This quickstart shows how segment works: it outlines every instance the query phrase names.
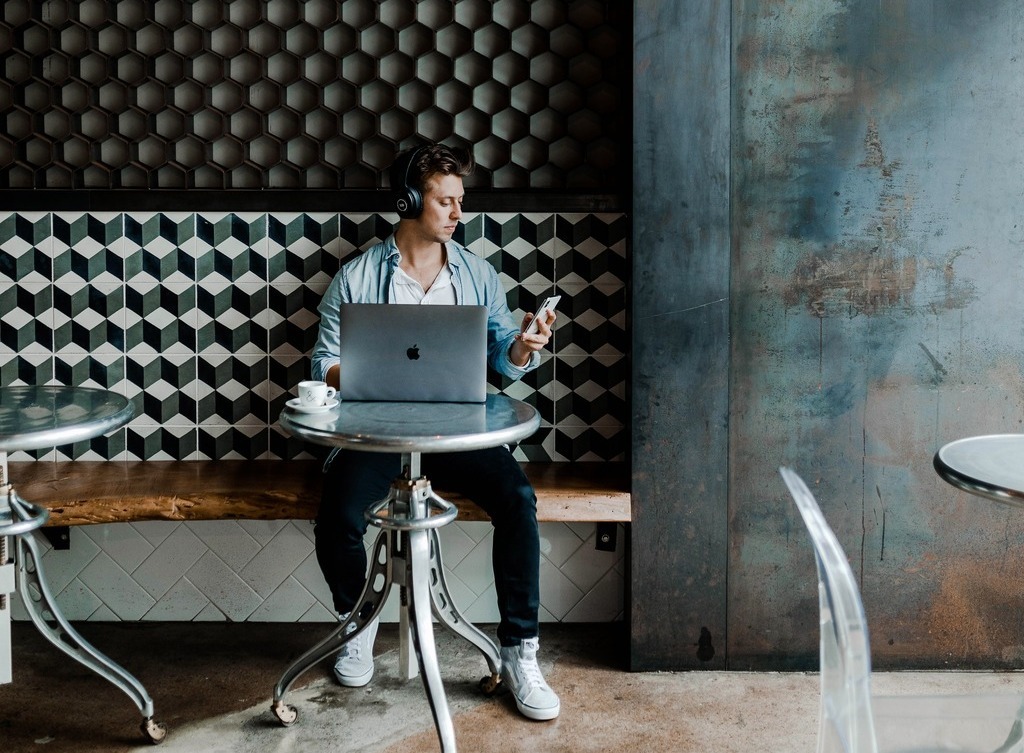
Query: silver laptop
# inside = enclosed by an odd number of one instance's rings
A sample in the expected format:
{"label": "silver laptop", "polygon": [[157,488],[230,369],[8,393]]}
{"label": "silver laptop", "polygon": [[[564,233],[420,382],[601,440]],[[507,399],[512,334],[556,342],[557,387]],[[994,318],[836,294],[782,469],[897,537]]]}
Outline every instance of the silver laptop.
{"label": "silver laptop", "polygon": [[340,397],[345,401],[465,402],[481,403],[486,400],[487,307],[483,306],[457,305],[427,305],[342,303],[340,309]]}

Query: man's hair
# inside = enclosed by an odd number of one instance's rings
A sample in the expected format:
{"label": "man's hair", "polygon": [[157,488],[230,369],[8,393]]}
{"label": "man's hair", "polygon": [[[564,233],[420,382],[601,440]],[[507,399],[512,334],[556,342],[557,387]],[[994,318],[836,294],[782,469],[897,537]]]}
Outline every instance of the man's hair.
{"label": "man's hair", "polygon": [[[470,152],[464,149],[435,144],[420,147],[415,159],[409,168],[408,184],[423,193],[426,189],[426,183],[429,178],[435,175],[456,175],[462,177],[468,176],[474,170],[474,161]],[[392,183],[393,189],[396,183]]]}

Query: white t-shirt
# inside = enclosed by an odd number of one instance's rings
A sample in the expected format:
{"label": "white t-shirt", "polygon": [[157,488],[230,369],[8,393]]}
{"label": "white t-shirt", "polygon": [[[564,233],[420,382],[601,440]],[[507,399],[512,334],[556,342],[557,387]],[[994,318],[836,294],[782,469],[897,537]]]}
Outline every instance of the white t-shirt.
{"label": "white t-shirt", "polygon": [[391,283],[390,302],[400,304],[436,304],[453,305],[457,303],[455,289],[452,283],[451,270],[446,262],[426,294],[420,284],[400,268],[395,269]]}

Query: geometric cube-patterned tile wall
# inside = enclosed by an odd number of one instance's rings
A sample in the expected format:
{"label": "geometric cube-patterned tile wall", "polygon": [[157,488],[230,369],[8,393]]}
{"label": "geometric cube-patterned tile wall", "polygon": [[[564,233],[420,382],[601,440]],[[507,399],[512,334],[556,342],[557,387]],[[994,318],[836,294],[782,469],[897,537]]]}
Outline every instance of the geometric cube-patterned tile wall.
{"label": "geometric cube-patterned tile wall", "polygon": [[[123,393],[135,402],[136,416],[127,426],[101,438],[61,448],[11,454],[10,460],[308,458],[310,449],[281,432],[275,421],[295,384],[307,375],[318,322],[316,306],[339,264],[391,232],[396,217],[385,214],[162,213],[0,212],[0,383],[97,385]],[[628,229],[622,214],[467,214],[456,239],[495,265],[517,318],[554,291],[562,295],[553,343],[540,368],[518,383],[492,377],[489,389],[532,403],[543,417],[540,430],[515,450],[518,459],[586,462],[624,459],[629,442],[626,426]],[[310,547],[311,526],[303,522],[218,521],[205,523],[139,523],[74,528],[71,551],[48,551],[43,560],[57,601],[73,619],[260,620],[330,620],[329,599]],[[598,622],[622,617],[623,555],[594,549],[594,525],[542,523],[542,619]],[[487,524],[458,523],[445,529],[445,563],[458,604],[477,622],[496,622]],[[233,589],[203,589],[213,578],[236,584]]]}
{"label": "geometric cube-patterned tile wall", "polygon": [[[83,444],[15,456],[11,459],[159,459],[290,458],[306,455],[307,448],[278,430],[276,420],[294,385],[309,373],[308,356],[317,335],[317,304],[340,263],[391,232],[395,217],[381,214],[157,213],[9,213],[0,213],[0,381],[4,384],[70,384],[102,386],[120,392],[135,401],[136,417],[126,428]],[[535,405],[542,416],[542,428],[516,450],[520,460],[591,461],[622,460],[626,453],[627,292],[626,219],[622,214],[509,214],[467,215],[456,239],[496,266],[517,319],[554,291],[562,295],[553,343],[538,369],[516,384],[494,376],[489,387]]]}

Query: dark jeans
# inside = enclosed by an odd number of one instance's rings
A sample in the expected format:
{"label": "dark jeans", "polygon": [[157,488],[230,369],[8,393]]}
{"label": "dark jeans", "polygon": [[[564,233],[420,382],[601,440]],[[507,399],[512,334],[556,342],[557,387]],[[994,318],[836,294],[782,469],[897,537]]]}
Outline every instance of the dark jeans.
{"label": "dark jeans", "polygon": [[[502,646],[516,646],[524,639],[538,637],[539,583],[539,537],[534,490],[514,457],[505,446],[457,453],[430,453],[421,455],[421,472],[435,488],[450,490],[471,499],[489,515],[494,528],[492,558],[500,621],[497,634]],[[315,530],[316,554],[339,613],[351,612],[362,592],[368,571],[363,539],[368,525],[363,513],[369,505],[385,497],[392,481],[400,474],[401,456],[394,454],[340,450],[327,469]]]}

